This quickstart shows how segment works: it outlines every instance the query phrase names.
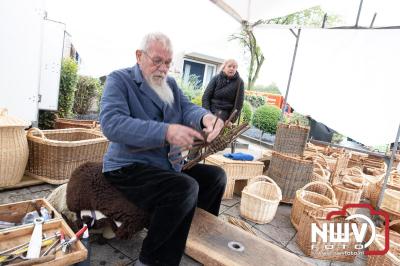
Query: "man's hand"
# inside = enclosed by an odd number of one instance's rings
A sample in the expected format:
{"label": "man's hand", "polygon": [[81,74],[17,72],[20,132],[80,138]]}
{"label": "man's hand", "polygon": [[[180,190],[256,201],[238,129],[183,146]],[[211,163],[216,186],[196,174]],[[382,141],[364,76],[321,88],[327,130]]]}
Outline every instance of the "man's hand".
{"label": "man's hand", "polygon": [[182,147],[188,146],[193,144],[194,138],[198,139],[203,140],[203,138],[201,134],[195,130],[189,127],[177,124],[170,124],[168,127],[166,135],[166,139],[170,145],[176,145]]}
{"label": "man's hand", "polygon": [[[214,115],[210,114],[206,114],[202,119],[202,122],[205,127],[204,131],[207,133],[208,133],[207,141],[208,143],[214,140],[218,135],[222,128],[223,128],[224,124],[223,120],[219,119]],[[217,118],[217,123],[216,121]]]}

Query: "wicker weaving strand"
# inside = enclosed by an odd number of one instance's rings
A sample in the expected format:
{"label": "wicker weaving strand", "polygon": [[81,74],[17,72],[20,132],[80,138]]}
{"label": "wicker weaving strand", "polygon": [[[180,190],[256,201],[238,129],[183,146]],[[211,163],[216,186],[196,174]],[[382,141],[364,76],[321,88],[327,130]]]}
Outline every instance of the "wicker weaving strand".
{"label": "wicker weaving strand", "polygon": [[249,224],[243,221],[233,217],[229,217],[228,220],[228,222],[254,235],[256,235],[256,234],[253,230]]}
{"label": "wicker weaving strand", "polygon": [[[193,159],[187,163],[183,166],[183,170],[189,169],[210,155],[223,150],[234,140],[242,133],[248,129],[249,127],[247,123],[244,123],[237,126],[230,127],[226,124],[221,130],[219,135],[210,143],[204,143],[200,149],[202,151]],[[203,149],[205,150],[203,153]]]}

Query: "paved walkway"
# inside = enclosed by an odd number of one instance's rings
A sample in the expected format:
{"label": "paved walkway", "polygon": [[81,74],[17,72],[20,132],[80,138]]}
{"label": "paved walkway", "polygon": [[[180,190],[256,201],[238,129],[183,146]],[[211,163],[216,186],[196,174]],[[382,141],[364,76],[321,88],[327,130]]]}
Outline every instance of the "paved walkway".
{"label": "paved walkway", "polygon": [[[315,265],[324,265],[328,266],[345,265],[366,265],[366,257],[357,257],[354,263],[346,263],[329,261],[317,260],[305,257],[298,247],[295,241],[296,237],[296,232],[291,224],[290,219],[291,206],[286,204],[281,204],[274,219],[268,224],[260,225],[249,222],[259,237],[264,239],[293,253],[301,257],[305,260]],[[141,244],[146,234],[145,229],[136,235],[133,240],[105,240],[96,235],[91,235],[91,249],[92,253],[91,260],[91,265],[110,265],[114,266],[131,265],[137,260]],[[14,190],[0,191],[0,204],[10,203],[20,201],[46,197],[56,186],[45,184]],[[230,216],[240,218],[239,213],[240,198],[237,196],[230,200],[224,200],[221,205],[219,218],[225,220]],[[200,264],[189,257],[185,255],[182,260],[181,265],[188,266],[196,266]]]}

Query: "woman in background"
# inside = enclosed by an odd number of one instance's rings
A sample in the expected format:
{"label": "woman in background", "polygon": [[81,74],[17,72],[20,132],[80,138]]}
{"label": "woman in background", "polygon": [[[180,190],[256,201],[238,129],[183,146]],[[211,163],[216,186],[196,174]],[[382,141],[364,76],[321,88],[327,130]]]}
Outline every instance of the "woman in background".
{"label": "woman in background", "polygon": [[219,73],[211,79],[202,97],[202,107],[209,110],[214,114],[219,116],[222,120],[226,121],[234,110],[238,111],[231,121],[233,124],[238,118],[243,105],[244,97],[244,83],[237,71],[238,65],[234,59],[228,59],[222,65]]}

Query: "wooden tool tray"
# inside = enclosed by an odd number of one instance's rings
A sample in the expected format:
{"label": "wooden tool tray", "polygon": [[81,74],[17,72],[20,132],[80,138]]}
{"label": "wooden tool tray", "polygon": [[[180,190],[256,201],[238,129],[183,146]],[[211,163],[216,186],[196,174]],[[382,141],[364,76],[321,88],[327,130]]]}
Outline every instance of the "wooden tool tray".
{"label": "wooden tool tray", "polygon": [[[61,215],[46,199],[41,198],[39,199],[24,201],[0,205],[0,221],[15,223],[20,223],[22,219],[26,214],[30,212],[35,211],[35,205],[39,208],[44,207],[48,210],[49,214],[54,213],[53,217],[50,221],[63,219]],[[22,224],[24,225],[19,225],[12,228],[16,228],[25,227],[33,224]],[[11,228],[6,229],[0,229],[0,232],[7,230]],[[47,223],[48,221],[44,222]]]}
{"label": "wooden tool tray", "polygon": [[[1,231],[0,234],[0,252],[24,243],[29,242],[34,228],[33,223],[31,225],[24,227],[13,228]],[[69,253],[63,254],[61,250],[58,250],[55,255],[55,259],[51,261],[34,265],[63,266],[69,265],[85,260],[87,256],[87,250],[83,244],[79,240],[71,246]],[[57,232],[63,231],[66,238],[72,238],[75,234],[66,223],[65,221],[61,220],[52,220],[54,221],[49,221],[43,224],[43,233],[48,237],[52,236]],[[41,255],[46,249],[48,248],[42,248]],[[14,263],[20,262],[19,260],[15,260]]]}

